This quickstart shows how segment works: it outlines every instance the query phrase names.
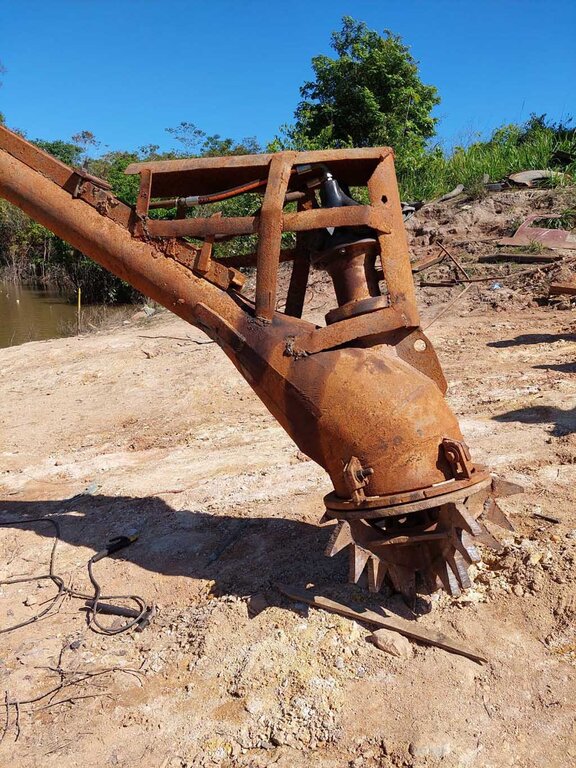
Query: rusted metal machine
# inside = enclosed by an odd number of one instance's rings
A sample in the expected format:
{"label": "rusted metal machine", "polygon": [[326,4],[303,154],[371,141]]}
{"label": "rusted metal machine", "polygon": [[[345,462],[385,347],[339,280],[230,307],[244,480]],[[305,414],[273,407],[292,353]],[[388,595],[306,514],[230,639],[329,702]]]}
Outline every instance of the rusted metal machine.
{"label": "rusted metal machine", "polygon": [[[338,521],[327,554],[349,550],[351,579],[356,582],[366,570],[370,589],[378,591],[387,577],[398,591],[413,598],[421,575],[430,588],[445,587],[452,595],[469,586],[468,565],[479,558],[476,543],[498,546],[479,517],[509,526],[494,500],[494,480],[484,468],[474,464],[454,416],[443,397],[447,385],[431,343],[421,331],[391,148],[381,148],[172,160],[131,165],[126,173],[140,175],[138,202],[131,208],[115,198],[106,182],[64,164],[0,126],[0,194],[62,238],[154,300],[202,330],[220,346],[298,447],[327,471],[335,489],[326,496],[324,521]],[[327,313],[323,327],[301,319],[311,266],[328,271],[333,282],[337,305]],[[261,204],[251,217],[198,216],[196,207],[250,192],[261,194]],[[256,253],[225,259],[217,257],[217,245],[221,240],[256,233]],[[292,261],[292,272],[283,312],[276,310],[279,262]],[[254,300],[244,295],[242,265],[257,268]],[[367,187],[367,204],[359,204],[349,194],[349,187]],[[176,209],[175,218],[151,218],[151,209]],[[283,232],[296,232],[294,248],[281,248]]]}

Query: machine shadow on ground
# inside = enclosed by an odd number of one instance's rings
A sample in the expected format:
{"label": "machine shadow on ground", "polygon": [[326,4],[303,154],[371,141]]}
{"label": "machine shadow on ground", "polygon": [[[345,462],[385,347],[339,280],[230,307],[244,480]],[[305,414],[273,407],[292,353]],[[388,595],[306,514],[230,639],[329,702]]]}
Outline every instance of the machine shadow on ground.
{"label": "machine shadow on ground", "polygon": [[[322,527],[289,519],[266,517],[236,517],[191,510],[176,510],[159,498],[93,495],[82,494],[64,500],[0,501],[0,538],[3,531],[29,530],[51,542],[55,532],[53,526],[33,518],[48,517],[58,522],[60,533],[55,560],[55,573],[61,576],[67,569],[65,562],[71,559],[65,545],[90,548],[94,553],[101,550],[112,537],[139,532],[137,542],[108,557],[103,564],[118,559],[162,575],[212,581],[211,592],[216,595],[230,594],[246,598],[264,594],[268,605],[293,606],[277,589],[279,582],[302,587],[309,583],[319,586],[326,585],[326,596],[369,599],[375,608],[382,605],[391,594],[385,590],[377,596],[369,596],[367,590],[347,584],[347,558],[345,553],[333,558],[324,556],[324,549],[333,530],[332,524]],[[51,547],[46,546],[45,553],[30,569],[31,573],[47,573]],[[396,610],[409,619],[415,616],[396,595],[392,600]],[[302,614],[304,605],[296,609]]]}
{"label": "machine shadow on ground", "polygon": [[565,410],[551,406],[539,405],[540,406],[527,407],[497,415],[491,418],[496,421],[502,423],[518,422],[526,424],[547,423],[553,425],[549,433],[555,437],[561,437],[572,434],[576,431],[576,409],[571,409]]}
{"label": "machine shadow on ground", "polygon": [[498,348],[505,348],[524,345],[547,344],[551,344],[560,341],[565,341],[576,342],[576,334],[568,332],[556,334],[522,334],[512,339],[506,339],[487,342],[487,347]]}
{"label": "machine shadow on ground", "polygon": [[562,373],[576,373],[576,362],[568,362],[564,363],[550,364],[546,363],[533,366],[533,368],[548,371],[554,371]]}

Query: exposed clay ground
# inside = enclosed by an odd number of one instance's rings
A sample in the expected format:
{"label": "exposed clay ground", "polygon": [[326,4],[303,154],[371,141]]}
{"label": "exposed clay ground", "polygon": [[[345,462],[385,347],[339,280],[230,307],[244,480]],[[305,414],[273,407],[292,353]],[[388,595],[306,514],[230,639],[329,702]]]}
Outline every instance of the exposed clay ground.
{"label": "exposed clay ground", "polygon": [[[349,620],[288,602],[274,588],[275,583],[315,584],[337,600],[378,605],[362,588],[346,585],[346,558],[327,559],[322,554],[331,529],[318,527],[322,496],[331,487],[323,472],[300,454],[219,350],[194,329],[166,314],[113,332],[1,350],[0,498],[1,546],[0,579],[46,572],[52,544],[46,524],[13,525],[14,518],[57,514],[63,536],[56,552],[55,571],[78,590],[90,591],[85,562],[112,536],[138,529],[139,542],[94,567],[106,593],[134,592],[159,605],[159,614],[145,632],[103,637],[87,629],[81,600],[66,600],[56,615],[0,637],[0,689],[12,700],[26,701],[87,672],[115,669],[20,708],[18,741],[14,705],[0,748],[0,766],[144,766],[171,768],[194,766],[320,766],[563,767],[576,765],[576,442],[575,327],[573,311],[536,306],[529,291],[514,292],[501,302],[487,286],[471,294],[429,329],[450,383],[449,396],[476,461],[525,486],[525,494],[501,501],[517,530],[500,536],[506,547],[500,556],[487,556],[471,593],[456,600],[437,595],[417,623],[448,632],[489,657],[485,666],[435,648],[414,645],[412,659],[395,659],[366,642],[369,630]],[[43,583],[0,587],[0,627],[36,613],[54,589]],[[407,615],[399,597],[385,593],[379,603]],[[444,301],[449,294],[427,292],[422,304]],[[557,525],[534,517],[535,513],[555,516]],[[424,317],[433,317],[439,306],[429,306]],[[0,738],[5,714],[0,697]]]}

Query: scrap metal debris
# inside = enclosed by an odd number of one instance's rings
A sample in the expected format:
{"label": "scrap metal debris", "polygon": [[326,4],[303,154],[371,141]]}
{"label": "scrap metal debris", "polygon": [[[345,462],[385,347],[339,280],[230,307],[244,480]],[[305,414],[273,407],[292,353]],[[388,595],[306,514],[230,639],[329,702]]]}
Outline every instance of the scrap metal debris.
{"label": "scrap metal debris", "polygon": [[547,179],[564,178],[566,174],[556,171],[543,169],[541,170],[529,170],[510,174],[507,178],[518,186],[531,187],[535,186],[537,182],[542,181]]}
{"label": "scrap metal debris", "polygon": [[498,245],[511,246],[529,246],[534,243],[539,243],[545,247],[553,249],[576,249],[576,233],[561,229],[552,229],[532,226],[534,222],[544,219],[559,219],[563,217],[560,214],[554,215],[549,214],[544,216],[540,213],[527,217],[512,237],[506,237],[498,240]]}
{"label": "scrap metal debris", "polygon": [[544,254],[525,252],[510,253],[506,252],[484,255],[480,255],[477,259],[479,263],[495,263],[503,261],[513,263],[527,263],[546,264],[558,261],[563,257],[556,254]]}
{"label": "scrap metal debris", "polygon": [[441,196],[441,197],[434,201],[439,203],[447,201],[457,197],[464,192],[465,188],[463,184],[458,184],[454,189],[447,193]]}

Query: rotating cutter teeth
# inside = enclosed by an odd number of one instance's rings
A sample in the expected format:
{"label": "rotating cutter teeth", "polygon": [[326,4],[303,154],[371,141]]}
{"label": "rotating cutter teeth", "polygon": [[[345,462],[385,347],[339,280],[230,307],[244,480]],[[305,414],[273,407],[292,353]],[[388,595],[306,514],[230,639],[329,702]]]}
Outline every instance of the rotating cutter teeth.
{"label": "rotating cutter teeth", "polygon": [[468,570],[470,565],[481,560],[478,544],[500,551],[501,545],[486,527],[484,520],[509,530],[514,528],[491,494],[484,498],[445,503],[436,508],[399,517],[387,517],[365,520],[359,519],[339,520],[327,545],[326,554],[332,557],[347,549],[349,558],[349,581],[357,584],[365,572],[370,592],[379,592],[385,582],[411,602],[415,599],[420,579],[432,590],[443,588],[454,597],[473,585]]}

